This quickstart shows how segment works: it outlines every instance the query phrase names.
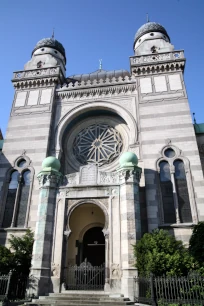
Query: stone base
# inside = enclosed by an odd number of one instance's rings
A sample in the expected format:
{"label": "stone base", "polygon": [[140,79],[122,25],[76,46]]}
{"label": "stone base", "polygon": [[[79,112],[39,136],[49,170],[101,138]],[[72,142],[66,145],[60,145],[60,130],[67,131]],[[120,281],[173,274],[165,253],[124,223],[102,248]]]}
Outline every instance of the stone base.
{"label": "stone base", "polygon": [[51,285],[50,273],[50,269],[46,268],[34,268],[31,270],[30,277],[30,281],[28,290],[30,291],[28,292],[34,296],[43,296],[49,293],[52,289],[50,285]]}
{"label": "stone base", "polygon": [[128,297],[131,301],[134,301],[134,296],[135,288],[134,277],[137,276],[137,269],[131,268],[133,269],[123,269],[123,275],[121,279],[121,291],[124,295],[124,297]]}
{"label": "stone base", "polygon": [[60,282],[60,278],[56,277],[51,277],[50,292],[56,293],[60,293],[61,288],[59,287],[61,287]]}

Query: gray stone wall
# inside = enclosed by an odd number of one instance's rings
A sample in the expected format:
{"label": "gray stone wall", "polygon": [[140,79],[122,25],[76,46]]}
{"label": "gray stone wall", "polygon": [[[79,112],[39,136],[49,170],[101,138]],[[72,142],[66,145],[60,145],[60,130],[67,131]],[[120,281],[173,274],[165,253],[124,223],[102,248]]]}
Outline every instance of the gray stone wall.
{"label": "gray stone wall", "polygon": [[[203,177],[197,144],[191,116],[182,73],[183,72],[164,73],[159,78],[157,75],[157,84],[155,81],[156,76],[147,76],[138,78],[137,82],[138,86],[139,106],[139,111],[141,139],[142,155],[145,166],[146,199],[148,215],[148,225],[149,231],[158,226],[160,222],[158,186],[156,162],[161,156],[161,151],[164,146],[168,144],[174,145],[181,151],[181,155],[189,160],[191,176],[190,179],[193,185],[195,202],[196,202],[199,221],[204,219],[204,195],[203,188],[204,184]],[[194,222],[198,221],[194,218]]]}

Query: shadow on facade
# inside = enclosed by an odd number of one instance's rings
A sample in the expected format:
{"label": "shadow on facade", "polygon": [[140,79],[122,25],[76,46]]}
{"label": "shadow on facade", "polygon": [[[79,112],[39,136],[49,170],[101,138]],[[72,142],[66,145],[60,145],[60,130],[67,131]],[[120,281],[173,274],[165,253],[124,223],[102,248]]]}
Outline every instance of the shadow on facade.
{"label": "shadow on facade", "polygon": [[3,152],[0,152],[0,162],[1,166],[0,171],[0,245],[5,245],[7,238],[8,233],[3,227],[2,229],[2,225],[4,214],[4,212],[7,195],[8,185],[7,172],[12,166],[11,164],[6,157]]}

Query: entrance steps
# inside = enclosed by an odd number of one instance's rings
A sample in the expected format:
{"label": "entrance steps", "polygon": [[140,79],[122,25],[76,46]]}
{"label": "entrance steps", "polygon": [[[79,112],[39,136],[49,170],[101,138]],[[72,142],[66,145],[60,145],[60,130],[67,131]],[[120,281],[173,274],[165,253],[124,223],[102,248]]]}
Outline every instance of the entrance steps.
{"label": "entrance steps", "polygon": [[105,291],[97,292],[97,293],[93,291],[89,292],[85,291],[65,291],[67,292],[57,293],[51,293],[47,296],[40,296],[39,299],[33,299],[32,302],[26,303],[27,306],[68,306],[108,306],[110,305],[115,306],[130,305],[134,305],[134,303],[132,302],[127,298],[122,297],[120,294],[106,293],[103,292]]}

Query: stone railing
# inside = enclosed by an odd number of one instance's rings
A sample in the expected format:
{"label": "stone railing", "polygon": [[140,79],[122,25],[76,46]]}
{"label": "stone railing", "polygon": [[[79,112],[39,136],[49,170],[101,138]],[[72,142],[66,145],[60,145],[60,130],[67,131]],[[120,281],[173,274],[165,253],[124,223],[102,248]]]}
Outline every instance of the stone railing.
{"label": "stone railing", "polygon": [[169,61],[174,61],[182,59],[183,61],[184,57],[184,53],[182,49],[181,51],[177,51],[161,53],[157,53],[150,55],[136,56],[130,57],[131,64],[132,66],[139,65],[143,65],[151,63]]}
{"label": "stone railing", "polygon": [[60,72],[60,67],[49,67],[51,68],[38,69],[28,70],[18,71],[13,73],[13,81],[17,81],[29,78],[34,78],[45,77],[50,76],[50,77],[54,75],[58,75]]}

